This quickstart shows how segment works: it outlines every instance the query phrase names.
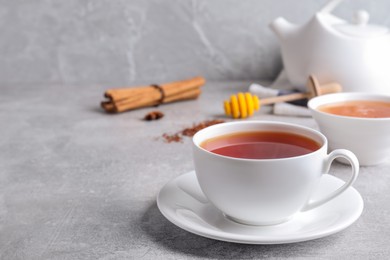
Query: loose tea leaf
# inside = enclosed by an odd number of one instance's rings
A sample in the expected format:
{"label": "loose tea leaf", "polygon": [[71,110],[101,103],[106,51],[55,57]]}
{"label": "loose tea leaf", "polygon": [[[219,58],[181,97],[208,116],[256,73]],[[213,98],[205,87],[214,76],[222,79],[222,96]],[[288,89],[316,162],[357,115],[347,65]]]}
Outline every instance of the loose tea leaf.
{"label": "loose tea leaf", "polygon": [[185,136],[190,137],[194,136],[197,132],[209,126],[225,122],[224,120],[214,119],[216,120],[207,120],[193,125],[192,127],[186,128],[174,134],[169,134],[165,133],[161,136],[163,137],[165,142],[167,143],[178,142],[182,142],[182,137]]}

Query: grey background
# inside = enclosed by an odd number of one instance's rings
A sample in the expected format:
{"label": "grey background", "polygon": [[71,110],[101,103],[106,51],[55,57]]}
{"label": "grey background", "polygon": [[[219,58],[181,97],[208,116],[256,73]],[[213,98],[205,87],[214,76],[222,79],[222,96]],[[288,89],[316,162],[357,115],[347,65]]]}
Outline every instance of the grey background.
{"label": "grey background", "polygon": [[[365,203],[364,211],[358,221],[342,232],[321,239],[294,244],[262,246],[227,243],[197,236],[178,228],[163,217],[156,206],[156,195],[167,181],[193,169],[190,138],[185,138],[182,143],[163,143],[162,133],[172,134],[203,120],[223,117],[221,101],[232,93],[247,90],[248,85],[256,79],[273,79],[282,67],[276,39],[268,28],[268,23],[279,15],[301,24],[323,5],[325,1],[301,0],[296,1],[266,0],[201,0],[197,1],[179,0],[95,0],[0,0],[0,255],[0,259],[194,259],[243,259],[262,258],[283,259],[288,257],[302,259],[388,259],[390,235],[390,162],[374,167],[361,167],[361,173],[354,186],[361,194]],[[142,121],[143,115],[157,108],[145,108],[117,115],[104,114],[98,107],[104,90],[111,86],[162,82],[202,75],[208,79],[198,100],[162,105],[158,109],[166,115],[162,120],[153,122]],[[352,16],[352,10],[366,8],[372,15],[372,22],[380,24],[390,24],[388,13],[390,1],[347,1],[335,12],[346,19]],[[270,108],[264,107],[252,119],[290,122],[318,129],[312,118],[285,117],[270,114]],[[350,170],[347,166],[335,163],[330,173],[346,180]]]}
{"label": "grey background", "polygon": [[[40,84],[44,83],[61,85],[72,84],[90,85],[103,84],[112,86],[167,81],[202,75],[211,80],[273,79],[280,70],[282,65],[276,39],[268,28],[268,23],[278,16],[283,16],[296,23],[303,23],[327,1],[299,0],[150,0],[37,0],[33,1],[21,0],[0,0],[0,85]],[[390,25],[389,15],[390,1],[345,0],[334,13],[350,20],[354,9],[365,9],[371,13],[371,22],[384,25]]]}

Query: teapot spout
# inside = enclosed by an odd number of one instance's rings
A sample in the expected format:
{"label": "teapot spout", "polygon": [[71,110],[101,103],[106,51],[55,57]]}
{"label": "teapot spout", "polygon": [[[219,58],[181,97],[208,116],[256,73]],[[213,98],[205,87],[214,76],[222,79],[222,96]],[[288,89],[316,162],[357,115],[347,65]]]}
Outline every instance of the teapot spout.
{"label": "teapot spout", "polygon": [[270,25],[269,25],[272,31],[277,35],[279,39],[284,39],[293,32],[296,31],[297,27],[298,26],[289,22],[285,19],[281,17],[277,17],[272,23],[271,21]]}

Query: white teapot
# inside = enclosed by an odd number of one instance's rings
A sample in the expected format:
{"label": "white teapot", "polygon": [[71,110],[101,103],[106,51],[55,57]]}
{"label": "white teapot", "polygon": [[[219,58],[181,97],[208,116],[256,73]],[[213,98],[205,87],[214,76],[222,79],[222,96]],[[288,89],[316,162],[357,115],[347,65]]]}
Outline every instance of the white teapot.
{"label": "white teapot", "polygon": [[310,21],[303,25],[294,25],[280,17],[273,21],[270,26],[277,36],[280,42],[283,62],[287,76],[292,85],[305,91],[305,84],[309,75],[313,74],[317,76],[320,82],[335,81],[342,85],[344,91],[374,92],[385,94],[390,94],[390,34],[387,27],[368,25],[369,15],[366,11],[359,11],[355,13],[354,21],[350,23],[331,14],[332,9],[342,0],[331,0],[327,5],[314,15]]}

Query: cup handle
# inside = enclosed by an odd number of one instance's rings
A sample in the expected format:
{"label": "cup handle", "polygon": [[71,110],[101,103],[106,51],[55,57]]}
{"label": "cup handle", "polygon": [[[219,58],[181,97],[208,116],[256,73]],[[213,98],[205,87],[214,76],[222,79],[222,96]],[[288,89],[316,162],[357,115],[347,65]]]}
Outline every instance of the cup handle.
{"label": "cup handle", "polygon": [[319,206],[331,200],[336,197],[342,193],[354,183],[358,176],[359,170],[359,163],[357,158],[351,151],[343,149],[336,149],[329,154],[325,160],[325,165],[326,169],[325,173],[328,173],[331,165],[334,160],[339,157],[346,159],[351,165],[352,169],[352,175],[350,179],[342,186],[333,192],[323,198],[316,200],[317,201],[308,202],[301,211],[307,211]]}

